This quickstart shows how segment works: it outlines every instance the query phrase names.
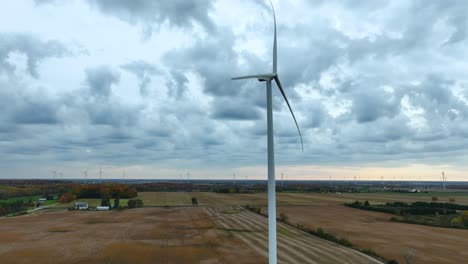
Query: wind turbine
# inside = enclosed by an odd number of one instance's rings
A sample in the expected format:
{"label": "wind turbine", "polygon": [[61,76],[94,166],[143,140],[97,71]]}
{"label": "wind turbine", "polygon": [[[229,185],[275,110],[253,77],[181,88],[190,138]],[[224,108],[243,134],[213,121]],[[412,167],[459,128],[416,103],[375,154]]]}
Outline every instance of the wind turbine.
{"label": "wind turbine", "polygon": [[53,178],[55,181],[56,177],[57,171],[55,170],[51,172],[53,173]]}
{"label": "wind turbine", "polygon": [[283,189],[284,186],[284,170],[281,174],[281,183]]}
{"label": "wind turbine", "polygon": [[257,79],[261,82],[266,82],[267,112],[267,119],[268,165],[268,228],[269,234],[268,238],[269,242],[269,264],[277,264],[276,212],[276,193],[274,155],[273,121],[272,108],[272,80],[274,80],[278,87],[292,115],[300,137],[302,149],[303,152],[303,143],[301,133],[294,114],[281,84],[277,71],[277,45],[276,22],[274,7],[270,0],[270,4],[272,9],[274,26],[273,55],[273,67],[272,72],[268,73],[244,76],[232,78],[232,80],[251,79]]}
{"label": "wind turbine", "polygon": [[87,182],[88,174],[88,170],[86,170],[82,172],[84,174],[85,178],[85,185]]}
{"label": "wind turbine", "polygon": [[102,168],[101,166],[98,175],[99,173],[99,182],[102,183]]}
{"label": "wind turbine", "polygon": [[445,192],[445,182],[446,178],[444,170],[442,173],[442,179],[443,189]]}

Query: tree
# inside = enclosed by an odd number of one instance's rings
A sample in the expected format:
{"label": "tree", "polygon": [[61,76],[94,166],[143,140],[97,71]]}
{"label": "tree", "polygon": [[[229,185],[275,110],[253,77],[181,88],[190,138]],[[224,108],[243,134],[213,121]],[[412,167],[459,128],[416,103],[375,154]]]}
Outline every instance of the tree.
{"label": "tree", "polygon": [[462,227],[468,228],[468,211],[464,211],[458,216],[453,218],[451,221],[452,226],[460,227],[464,228]]}
{"label": "tree", "polygon": [[192,200],[192,205],[198,205],[198,201],[196,197],[193,197]]}
{"label": "tree", "polygon": [[143,207],[143,201],[141,199],[137,199],[135,200],[136,202],[136,207]]}
{"label": "tree", "polygon": [[136,208],[136,200],[132,199],[130,199],[129,201],[128,199],[127,206],[130,208]]}
{"label": "tree", "polygon": [[64,193],[60,198],[60,200],[59,198],[60,203],[68,203],[76,199],[76,195],[69,193]]}
{"label": "tree", "polygon": [[140,199],[131,199],[129,200],[128,200],[127,204],[129,208],[133,208],[142,207],[143,205],[143,201]]}
{"label": "tree", "polygon": [[288,216],[284,213],[280,213],[279,220],[282,222],[287,222],[288,218]]}
{"label": "tree", "polygon": [[370,205],[369,201],[366,200],[364,204],[364,206],[370,206]]}
{"label": "tree", "polygon": [[103,197],[101,200],[101,206],[109,206],[109,208],[111,204],[110,203],[110,199],[107,197]]}

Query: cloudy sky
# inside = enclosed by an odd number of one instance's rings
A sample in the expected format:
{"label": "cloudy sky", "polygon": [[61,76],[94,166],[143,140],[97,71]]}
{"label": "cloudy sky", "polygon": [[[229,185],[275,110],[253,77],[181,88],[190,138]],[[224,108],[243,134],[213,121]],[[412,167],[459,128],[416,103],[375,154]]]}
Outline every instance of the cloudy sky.
{"label": "cloudy sky", "polygon": [[[60,170],[64,178],[81,178],[81,171],[88,169],[90,177],[94,177],[101,166],[106,178],[120,177],[124,169],[128,178],[173,178],[190,171],[193,178],[231,178],[234,172],[238,178],[266,179],[266,105],[264,84],[253,81],[229,81],[232,76],[266,72],[271,69],[272,31],[272,16],[267,2],[223,0],[214,1],[76,0],[61,1],[45,0],[3,1],[0,17],[0,178],[50,178],[52,170]],[[293,121],[279,92],[274,90],[274,119],[277,174],[282,171],[291,179],[350,179],[356,176],[362,179],[439,179],[441,171],[445,170],[449,180],[468,180],[468,2],[464,1],[320,1],[275,1],[278,26],[278,70],[304,137],[303,154]]]}

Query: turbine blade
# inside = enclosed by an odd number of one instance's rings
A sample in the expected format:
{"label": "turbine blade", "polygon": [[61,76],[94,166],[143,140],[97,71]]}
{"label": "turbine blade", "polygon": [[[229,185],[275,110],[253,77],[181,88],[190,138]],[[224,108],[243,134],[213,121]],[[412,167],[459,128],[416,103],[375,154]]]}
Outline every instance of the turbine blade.
{"label": "turbine blade", "polygon": [[276,25],[276,20],[275,11],[272,3],[271,0],[270,0],[270,4],[272,9],[274,21],[274,34],[273,51],[273,72],[276,73],[277,73],[277,42]]}
{"label": "turbine blade", "polygon": [[302,151],[303,153],[303,142],[301,132],[299,128],[298,124],[292,109],[284,91],[284,90],[278,77],[279,76],[275,76],[275,81],[280,91],[284,98],[291,113],[297,128],[300,137],[301,143]]}
{"label": "turbine blade", "polygon": [[252,75],[237,77],[232,78],[232,80],[249,79],[265,79],[269,80],[273,79],[276,75],[277,74],[268,73],[266,74],[260,74]]}

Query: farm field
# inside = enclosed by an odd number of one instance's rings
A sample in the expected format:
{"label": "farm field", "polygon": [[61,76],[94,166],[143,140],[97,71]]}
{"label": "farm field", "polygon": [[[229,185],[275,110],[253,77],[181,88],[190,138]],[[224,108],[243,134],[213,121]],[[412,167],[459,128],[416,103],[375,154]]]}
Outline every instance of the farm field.
{"label": "farm field", "polygon": [[[282,223],[278,223],[278,262],[295,264],[310,263],[316,264],[323,263],[381,263],[381,262],[357,251],[314,237]],[[217,223],[217,227],[225,230],[238,237],[258,253],[265,257],[266,264],[268,253],[268,241],[267,218],[263,216],[244,210],[226,207],[210,207],[203,208],[212,219]]]}
{"label": "farm field", "polygon": [[[103,212],[51,210],[18,217],[0,219],[0,258],[3,263],[183,263],[240,263],[267,263],[267,224],[265,218],[244,210],[240,211],[227,207],[201,207],[145,208],[117,211]],[[358,252],[332,244],[326,241],[315,238],[284,225],[279,225],[279,263],[288,263],[377,263],[381,263]]]}
{"label": "farm field", "polygon": [[[357,200],[368,200],[372,203],[381,203],[398,201],[411,202],[420,201],[431,202],[431,198],[435,196],[439,198],[439,202],[449,202],[449,198],[455,198],[456,203],[468,205],[468,192],[442,193],[437,192],[433,193],[356,193],[334,194],[304,193],[277,193],[277,205],[327,205],[348,203]],[[216,205],[220,206],[233,205],[267,205],[267,193],[243,194],[236,193],[230,194],[207,192],[140,192],[137,197],[142,199],[146,206],[164,206],[191,205],[191,197],[197,197],[199,205]]]}
{"label": "farm field", "polygon": [[[78,199],[74,201],[72,201],[68,203],[58,203],[54,205],[54,207],[63,208],[67,208],[72,207],[74,206],[76,202],[80,201],[81,202],[87,202],[89,206],[94,207],[99,206],[101,203],[101,199],[88,198],[84,198],[82,199]],[[123,205],[127,205],[127,203],[129,199],[120,199],[120,204]],[[112,205],[114,203],[114,199],[110,199]]]}
{"label": "farm field", "polygon": [[[357,200],[363,201],[367,200],[372,204],[378,204],[397,201],[408,202],[422,201],[431,202],[434,195],[439,198],[438,202],[449,202],[449,198],[455,198],[456,203],[468,205],[468,192],[449,192],[445,193],[437,192],[432,193],[353,193],[337,194],[303,193],[277,193],[277,204],[286,206],[289,205],[333,205],[347,203]],[[230,194],[207,192],[139,192],[137,197],[143,201],[145,206],[186,206],[191,205],[191,197],[197,197],[199,205],[229,206],[234,205],[267,205],[267,193],[244,194],[234,193]],[[90,206],[96,206],[100,204],[101,199],[79,199],[79,201],[88,202]],[[57,207],[72,207],[76,201],[68,203],[54,205]],[[120,199],[120,204],[126,206],[128,199]]]}
{"label": "farm field", "polygon": [[[415,261],[423,263],[461,263],[468,258],[466,253],[462,254],[456,253],[464,250],[463,245],[468,244],[468,230],[451,229],[393,222],[389,221],[391,215],[382,213],[367,211],[345,207],[343,203],[358,200],[367,200],[372,204],[398,201],[411,202],[420,201],[431,202],[433,196],[439,197],[439,202],[449,202],[449,198],[455,198],[458,204],[468,204],[468,192],[434,192],[432,193],[367,193],[333,194],[303,193],[277,193],[278,213],[285,212],[293,223],[300,223],[312,228],[322,227],[327,231],[350,240],[361,248],[369,248],[389,259],[397,259],[400,263],[404,263],[403,255],[410,248],[415,249]],[[199,204],[218,206],[225,204],[232,205],[267,205],[266,193],[247,194],[191,193],[139,193],[139,197],[145,200],[145,205],[173,205],[177,200],[181,205],[191,203],[191,197],[197,197]],[[451,253],[449,258],[442,258]],[[443,244],[439,241],[449,241]]]}
{"label": "farm field", "polygon": [[468,258],[468,253],[465,249],[468,242],[468,230],[441,228],[411,224],[391,222],[390,219],[392,215],[378,212],[373,212],[337,205],[322,205],[318,206],[278,206],[278,213],[284,213],[289,217],[288,221],[293,224],[301,224],[310,228],[322,228],[326,231],[346,238],[361,248],[369,248],[388,259],[396,259],[401,263],[405,263],[403,256],[409,249],[413,249],[415,254],[413,258],[414,263],[465,263]]}
{"label": "farm field", "polygon": [[236,263],[236,259],[245,258],[247,263],[261,263],[265,258],[258,254],[236,237],[230,237],[228,232],[216,229],[215,225],[202,208],[189,208],[172,209],[156,208],[135,209],[122,211],[100,212],[78,211],[48,211],[20,217],[0,219],[0,259],[5,263],[157,263]]}

